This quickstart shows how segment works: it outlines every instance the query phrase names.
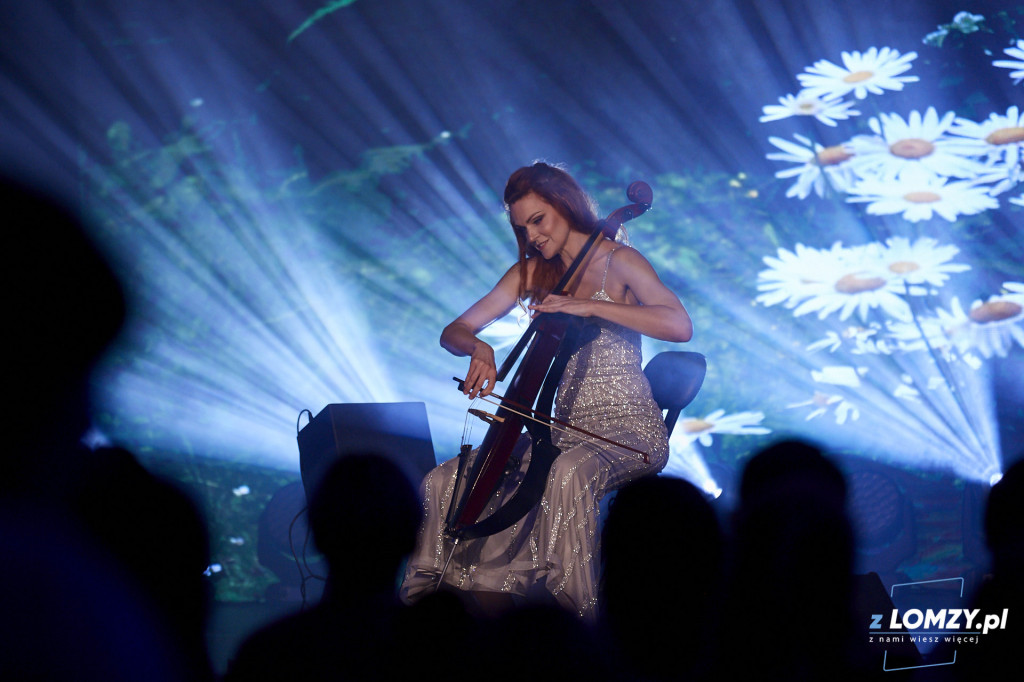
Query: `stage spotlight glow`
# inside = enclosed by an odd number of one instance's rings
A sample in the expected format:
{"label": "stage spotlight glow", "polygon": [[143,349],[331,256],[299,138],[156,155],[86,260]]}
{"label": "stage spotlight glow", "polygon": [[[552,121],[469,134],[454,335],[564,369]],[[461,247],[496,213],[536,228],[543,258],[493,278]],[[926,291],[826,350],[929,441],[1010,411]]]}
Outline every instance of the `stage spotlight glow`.
{"label": "stage spotlight glow", "polygon": [[211,207],[193,230],[155,221],[137,222],[133,240],[111,246],[125,249],[116,255],[157,276],[140,279],[130,292],[137,308],[121,355],[117,351],[98,379],[100,399],[109,417],[100,427],[116,433],[128,425],[118,425],[117,415],[132,413],[145,424],[149,448],[174,452],[187,448],[205,456],[242,457],[273,466],[292,467],[297,459],[293,428],[301,408],[317,411],[328,402],[389,402],[397,399],[393,381],[372,340],[372,330],[355,299],[358,288],[345,276],[309,258],[330,248],[327,242],[298,215],[249,214],[244,220],[218,220],[218,208]]}
{"label": "stage spotlight glow", "polygon": [[[441,328],[488,290],[515,259],[515,246],[498,195],[510,171],[537,158],[567,163],[607,212],[621,205],[629,181],[646,179],[655,192],[653,210],[627,225],[631,240],[688,307],[696,323],[692,348],[708,357],[708,376],[676,430],[694,436],[688,449],[674,443],[669,470],[714,490],[707,463],[737,464],[776,434],[804,436],[843,456],[867,457],[989,482],[1003,468],[994,381],[1003,358],[1024,353],[1024,241],[1020,237],[1024,148],[1016,62],[1020,7],[977,2],[966,19],[954,2],[901,3],[899,21],[879,21],[895,12],[885,0],[871,0],[854,14],[835,3],[796,2],[799,24],[770,3],[718,2],[700,12],[653,3],[565,3],[557,23],[510,22],[500,2],[339,3],[321,15],[288,0],[263,11],[219,3],[76,2],[73,23],[55,2],[16,7],[19,31],[4,45],[4,163],[55,177],[95,220],[94,234],[116,262],[136,309],[130,326],[95,378],[99,427],[108,438],[142,451],[200,455],[298,469],[294,433],[298,412],[336,402],[425,401],[439,458],[456,454],[468,404],[450,381],[467,367],[436,345]],[[522,325],[516,310],[483,332],[501,353]],[[31,49],[34,37],[44,35],[69,51]],[[1002,404],[1024,403],[1020,387],[1008,386]],[[672,347],[647,340],[645,358]],[[530,0],[522,8],[552,11]]]}

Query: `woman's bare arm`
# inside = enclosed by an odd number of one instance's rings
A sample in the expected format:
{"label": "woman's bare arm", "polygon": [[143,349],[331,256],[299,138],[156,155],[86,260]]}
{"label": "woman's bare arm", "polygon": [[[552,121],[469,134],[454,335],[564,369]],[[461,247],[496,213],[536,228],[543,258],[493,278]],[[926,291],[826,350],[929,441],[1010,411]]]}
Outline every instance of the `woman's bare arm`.
{"label": "woman's bare arm", "polygon": [[471,398],[490,395],[497,377],[497,370],[492,347],[477,337],[478,333],[489,324],[506,315],[517,304],[519,287],[519,264],[508,270],[490,292],[474,304],[442,331],[440,344],[455,356],[470,356],[470,366],[465,378],[463,392]]}
{"label": "woman's bare arm", "polygon": [[539,312],[564,312],[585,317],[596,316],[624,326],[656,339],[674,342],[685,342],[691,340],[693,332],[692,321],[678,297],[664,285],[651,265],[640,253],[631,248],[622,248],[615,252],[608,274],[609,282],[618,282],[637,299],[638,305],[621,302],[615,302],[550,295],[542,303],[530,305],[530,309]]}

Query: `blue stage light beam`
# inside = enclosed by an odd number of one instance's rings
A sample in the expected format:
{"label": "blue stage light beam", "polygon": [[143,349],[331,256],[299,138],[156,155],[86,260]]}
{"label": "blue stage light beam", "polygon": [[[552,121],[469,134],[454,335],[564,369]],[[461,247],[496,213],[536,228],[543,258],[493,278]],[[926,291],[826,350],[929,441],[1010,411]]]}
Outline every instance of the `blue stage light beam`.
{"label": "blue stage light beam", "polygon": [[[294,425],[303,407],[316,412],[329,402],[387,402],[395,400],[394,383],[372,340],[372,333],[357,299],[359,286],[315,257],[333,247],[298,214],[268,214],[249,204],[244,214],[227,218],[211,207],[198,230],[151,220],[135,220],[132,238],[113,242],[117,258],[131,261],[135,270],[145,274],[130,289],[136,312],[126,337],[124,353],[116,352],[97,380],[100,401],[111,423],[127,413],[147,423],[146,448],[173,452],[189,449],[206,456],[244,459],[283,468],[295,467]],[[101,428],[119,430],[114,424],[101,424]],[[137,206],[125,210],[138,216]]]}
{"label": "blue stage light beam", "polygon": [[[999,357],[973,354],[962,337],[920,348],[911,328],[891,328],[877,310],[843,319],[755,302],[765,257],[801,244],[820,249],[882,243],[891,236],[928,237],[962,249],[958,260],[971,267],[926,297],[909,296],[926,337],[953,318],[953,304],[1006,295],[1002,284],[1024,281],[1015,193],[1003,192],[998,208],[948,221],[938,216],[919,222],[868,213],[871,202],[848,204],[838,196],[783,197],[796,179],[770,176],[815,157],[814,142],[831,145],[870,133],[869,118],[936,108],[979,120],[1006,111],[1019,89],[998,65],[1005,44],[986,55],[978,42],[1003,30],[1019,8],[979,2],[991,32],[950,28],[942,48],[923,40],[936,25],[954,18],[953,3],[880,3],[856,11],[839,3],[742,3],[722,0],[700,8],[622,3],[567,3],[551,10],[575,28],[509,20],[521,3],[351,3],[287,40],[309,17],[309,8],[287,1],[264,13],[196,3],[187,12],[161,3],[79,3],[73,22],[42,2],[44,26],[19,32],[15,50],[4,48],[4,62],[33,83],[14,86],[12,130],[28,130],[34,144],[6,147],[42,153],[71,180],[70,187],[99,219],[97,235],[120,264],[139,314],[97,381],[103,424],[111,436],[145,447],[295,467],[294,420],[298,410],[340,401],[421,400],[428,402],[438,457],[454,454],[466,407],[449,378],[465,371],[465,359],[448,357],[436,344],[441,327],[485,292],[514,260],[514,245],[497,194],[509,171],[536,158],[567,162],[611,210],[630,180],[645,179],[655,186],[655,207],[630,233],[694,315],[698,332],[691,346],[709,357],[708,379],[688,415],[761,413],[772,432],[812,436],[842,452],[985,479],[1001,467],[991,388]],[[905,89],[855,103],[864,111],[832,128],[807,115],[761,122],[762,108],[799,89],[796,74],[817,61],[875,46],[919,52]],[[725,433],[704,455],[741,457],[767,438]],[[74,48],[71,69],[54,50],[29,59],[30,36],[45,35]],[[780,166],[772,139],[800,142],[810,145]],[[864,354],[868,331],[900,352]],[[1021,326],[1007,318],[975,325],[978,333]],[[960,90],[943,79],[951,64],[964,81]]]}

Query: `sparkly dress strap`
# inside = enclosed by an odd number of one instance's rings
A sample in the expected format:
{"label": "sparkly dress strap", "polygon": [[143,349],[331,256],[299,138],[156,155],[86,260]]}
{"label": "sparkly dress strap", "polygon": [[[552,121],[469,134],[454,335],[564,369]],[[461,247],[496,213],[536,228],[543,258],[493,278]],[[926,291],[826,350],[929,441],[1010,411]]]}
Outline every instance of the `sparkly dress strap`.
{"label": "sparkly dress strap", "polygon": [[608,273],[610,268],[610,264],[612,257],[615,252],[619,247],[619,245],[615,245],[608,254],[606,261],[605,269],[603,274],[601,287],[598,293],[602,293],[607,297],[606,286],[606,282]]}

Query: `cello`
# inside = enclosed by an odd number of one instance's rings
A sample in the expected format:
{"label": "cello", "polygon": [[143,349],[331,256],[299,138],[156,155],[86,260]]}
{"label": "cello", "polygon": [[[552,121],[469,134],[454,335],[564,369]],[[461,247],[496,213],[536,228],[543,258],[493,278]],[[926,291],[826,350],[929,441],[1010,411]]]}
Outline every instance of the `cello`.
{"label": "cello", "polygon": [[[521,519],[540,502],[551,467],[560,450],[552,441],[552,426],[583,431],[551,417],[555,393],[564,370],[572,354],[590,339],[582,319],[565,313],[538,313],[503,362],[497,373],[497,382],[503,381],[522,356],[494,415],[483,415],[471,410],[491,423],[475,454],[470,445],[463,445],[459,458],[455,487],[442,530],[457,545],[461,540],[485,537],[505,530]],[[552,292],[565,293],[577,272],[602,235],[614,236],[623,223],[640,215],[651,207],[653,192],[645,182],[635,181],[627,188],[626,197],[631,203],[616,210],[598,223]],[[486,517],[481,519],[512,465],[517,467],[515,452],[524,428],[532,446],[529,464],[518,488],[505,504]],[[585,435],[631,450],[647,459],[646,453],[584,431]],[[454,546],[442,573],[446,570],[454,552]]]}

